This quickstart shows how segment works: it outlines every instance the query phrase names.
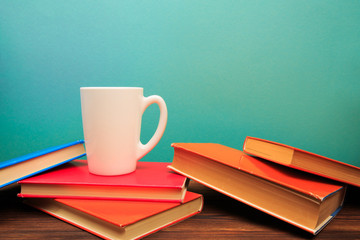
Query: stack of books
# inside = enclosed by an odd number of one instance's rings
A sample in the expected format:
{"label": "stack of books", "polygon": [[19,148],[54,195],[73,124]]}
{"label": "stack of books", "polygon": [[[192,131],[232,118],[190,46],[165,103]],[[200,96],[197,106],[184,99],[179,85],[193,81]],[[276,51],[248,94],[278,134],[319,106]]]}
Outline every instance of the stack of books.
{"label": "stack of books", "polygon": [[119,176],[97,176],[89,173],[86,160],[78,159],[86,155],[83,141],[78,141],[50,148],[8,161],[0,164],[0,188],[17,182],[22,186],[18,196],[24,198],[24,202],[31,206],[100,237],[110,239],[136,239],[146,236],[201,212],[203,205],[203,198],[201,194],[189,192],[187,188],[189,181],[193,180],[248,205],[316,235],[330,222],[341,209],[345,198],[347,183],[360,188],[360,168],[316,154],[275,142],[253,137],[246,137],[242,151],[219,144],[211,143],[173,143],[174,157],[171,163],[161,162],[139,162],[135,172]]}
{"label": "stack of books", "polygon": [[252,137],[246,137],[242,151],[219,144],[209,143],[173,143],[174,153],[174,158],[169,168],[178,173],[237,200],[298,227],[315,235],[319,233],[335,216],[342,207],[346,191],[346,184],[351,184],[360,187],[360,168],[299,149],[282,144]]}
{"label": "stack of books", "polygon": [[15,159],[3,163],[0,172],[1,188],[17,182],[21,185],[21,190],[18,196],[24,198],[24,203],[100,237],[108,239],[135,239],[143,237],[188,218],[199,213],[202,209],[203,203],[202,195],[187,191],[188,181],[186,177],[175,173],[167,168],[168,163],[160,162],[139,162],[135,172],[119,176],[100,176],[91,174],[88,170],[87,161],[78,158],[86,155],[83,141],[77,141],[72,143],[50,148]]}

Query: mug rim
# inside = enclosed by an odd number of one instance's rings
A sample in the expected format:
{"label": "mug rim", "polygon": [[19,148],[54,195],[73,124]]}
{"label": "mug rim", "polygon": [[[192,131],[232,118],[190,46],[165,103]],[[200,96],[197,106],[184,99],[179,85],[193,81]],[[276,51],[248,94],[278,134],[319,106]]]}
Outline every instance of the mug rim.
{"label": "mug rim", "polygon": [[88,90],[95,89],[109,90],[120,89],[125,89],[123,90],[127,89],[132,90],[130,89],[135,90],[140,90],[144,88],[140,87],[80,87],[80,89],[84,89],[85,90],[90,89]]}

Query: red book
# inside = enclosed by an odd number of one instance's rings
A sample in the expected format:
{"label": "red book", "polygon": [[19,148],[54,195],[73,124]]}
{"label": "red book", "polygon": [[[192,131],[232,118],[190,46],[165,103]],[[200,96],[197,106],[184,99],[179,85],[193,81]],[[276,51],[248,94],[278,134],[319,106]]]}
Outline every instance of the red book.
{"label": "red book", "polygon": [[242,151],[218,144],[208,143],[174,143],[174,160],[169,168],[185,176],[244,203],[310,232],[316,234],[332,219],[341,208],[346,190],[343,186],[324,178],[309,174],[289,168],[270,162],[254,158],[243,153]]}
{"label": "red book", "polygon": [[157,202],[153,202],[110,200],[63,199],[33,198],[24,200],[29,205],[45,212],[64,221],[74,225],[102,238],[109,239],[138,239],[197,214],[202,210],[203,203],[203,199],[201,195],[191,192],[187,192],[183,203]]}
{"label": "red book", "polygon": [[252,155],[258,157],[297,169],[346,183],[360,187],[360,167],[355,166],[306,151],[283,144],[258,138],[251,137],[247,136],[245,140],[243,148],[244,152]]}
{"label": "red book", "polygon": [[89,173],[86,160],[75,160],[61,167],[33,177],[20,181],[21,189],[20,197],[55,198],[75,198],[98,199],[116,199],[139,200],[158,201],[179,202],[183,201],[187,187],[187,181],[185,177],[170,171],[167,167],[168,163],[160,162],[138,162],[137,170],[130,174],[115,176],[100,176]]}

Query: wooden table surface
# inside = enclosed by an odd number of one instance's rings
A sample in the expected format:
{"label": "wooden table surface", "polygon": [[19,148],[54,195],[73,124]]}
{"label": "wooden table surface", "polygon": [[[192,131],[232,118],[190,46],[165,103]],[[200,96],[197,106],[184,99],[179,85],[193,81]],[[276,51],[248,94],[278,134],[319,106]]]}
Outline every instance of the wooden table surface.
{"label": "wooden table surface", "polygon": [[[360,239],[360,188],[353,187],[349,187],[343,209],[339,213],[316,237],[287,223],[266,214],[194,182],[190,182],[189,190],[203,194],[204,198],[204,207],[201,213],[191,218],[157,232],[145,238],[148,239],[261,239],[335,239]],[[0,191],[0,239],[100,239],[89,233],[32,208],[22,203],[21,199],[16,196],[20,189],[17,186]]]}

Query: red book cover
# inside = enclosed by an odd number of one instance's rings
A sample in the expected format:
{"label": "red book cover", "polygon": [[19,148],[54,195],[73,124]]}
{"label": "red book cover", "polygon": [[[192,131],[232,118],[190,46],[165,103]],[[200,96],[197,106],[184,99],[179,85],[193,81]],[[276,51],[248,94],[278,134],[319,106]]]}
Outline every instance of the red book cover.
{"label": "red book cover", "polygon": [[202,195],[190,192],[187,192],[183,203],[157,202],[128,201],[116,200],[99,200],[77,199],[27,199],[26,203],[53,216],[101,237],[107,239],[135,239],[143,237],[199,213],[202,209],[203,203]]}
{"label": "red book cover", "polygon": [[101,176],[92,174],[88,171],[87,160],[75,160],[61,167],[45,173],[20,181],[21,189],[20,197],[40,197],[63,198],[113,199],[141,200],[160,201],[181,202],[184,198],[187,186],[187,178],[173,172],[167,168],[168,163],[162,162],[138,162],[137,170],[130,174],[115,176]]}
{"label": "red book cover", "polygon": [[360,187],[360,167],[352,165],[323,156],[310,152],[294,147],[272,141],[248,136],[245,138],[243,149],[245,153],[287,166],[293,168],[297,169],[345,183]]}
{"label": "red book cover", "polygon": [[323,199],[334,192],[342,188],[343,186],[334,183],[330,183],[326,179],[318,178],[314,179],[313,175],[306,174],[274,164],[249,156],[242,152],[242,151],[219,144],[211,143],[176,143],[171,145],[175,148],[182,148],[195,154],[203,156],[210,159],[232,167],[278,184],[312,196],[318,199]]}

